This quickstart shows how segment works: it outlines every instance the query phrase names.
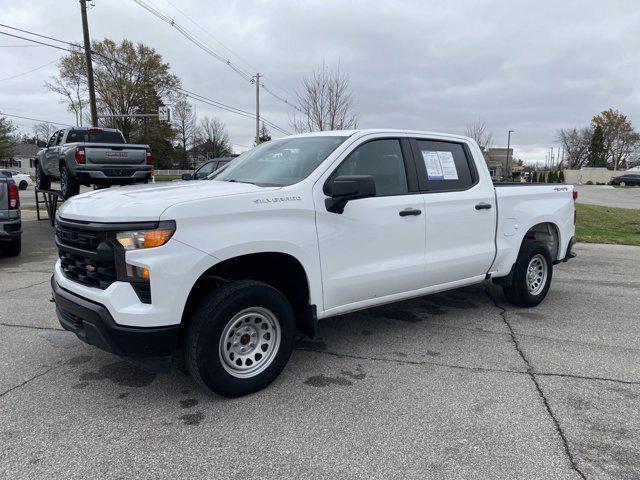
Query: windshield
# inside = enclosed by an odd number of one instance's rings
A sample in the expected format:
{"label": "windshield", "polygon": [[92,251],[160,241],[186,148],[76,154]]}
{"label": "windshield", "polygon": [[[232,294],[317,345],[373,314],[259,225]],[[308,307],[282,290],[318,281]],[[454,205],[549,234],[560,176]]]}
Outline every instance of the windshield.
{"label": "windshield", "polygon": [[304,179],[328,157],[347,137],[329,136],[286,138],[264,143],[243,154],[229,164],[227,168],[215,172],[207,179],[223,181],[249,183],[261,186],[284,186],[297,183]]}

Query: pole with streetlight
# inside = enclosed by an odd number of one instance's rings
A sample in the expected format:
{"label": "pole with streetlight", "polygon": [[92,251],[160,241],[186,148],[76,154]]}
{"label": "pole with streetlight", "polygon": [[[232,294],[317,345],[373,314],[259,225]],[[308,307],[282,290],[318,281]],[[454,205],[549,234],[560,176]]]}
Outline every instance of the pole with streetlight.
{"label": "pole with streetlight", "polygon": [[507,155],[506,166],[507,170],[507,174],[512,177],[510,162],[510,140],[511,134],[516,132],[513,130],[508,130],[508,136]]}

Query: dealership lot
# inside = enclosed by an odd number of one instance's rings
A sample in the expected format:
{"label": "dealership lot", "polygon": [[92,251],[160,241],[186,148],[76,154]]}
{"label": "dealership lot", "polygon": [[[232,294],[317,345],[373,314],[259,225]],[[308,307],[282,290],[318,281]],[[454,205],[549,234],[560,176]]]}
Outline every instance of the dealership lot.
{"label": "dealership lot", "polygon": [[85,344],[59,328],[50,298],[49,279],[56,256],[49,223],[26,220],[23,255],[0,261],[0,470],[9,478],[149,478],[204,477],[419,478],[635,478],[640,470],[640,416],[636,407],[640,398],[640,335],[638,331],[639,247],[592,245],[577,245],[578,258],[557,268],[549,296],[538,308],[527,310],[508,307],[497,287],[475,287],[399,303],[322,322],[320,339],[300,341],[290,364],[270,388],[247,397],[229,401],[202,391],[180,369],[168,375],[153,375]]}

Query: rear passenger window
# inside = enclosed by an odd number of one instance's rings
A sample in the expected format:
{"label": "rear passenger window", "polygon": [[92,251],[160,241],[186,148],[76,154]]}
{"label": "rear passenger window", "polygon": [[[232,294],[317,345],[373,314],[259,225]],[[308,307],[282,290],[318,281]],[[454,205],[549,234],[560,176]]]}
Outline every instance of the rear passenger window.
{"label": "rear passenger window", "polygon": [[374,178],[376,189],[376,196],[384,196],[404,194],[408,193],[407,180],[403,156],[399,140],[395,139],[384,139],[371,141],[357,147],[337,169],[332,176],[333,178],[344,175],[370,175]]}
{"label": "rear passenger window", "polygon": [[414,143],[416,160],[423,179],[421,183],[427,187],[428,191],[445,191],[464,190],[471,187],[474,183],[474,174],[470,167],[469,160],[462,145],[457,143],[416,139]]}

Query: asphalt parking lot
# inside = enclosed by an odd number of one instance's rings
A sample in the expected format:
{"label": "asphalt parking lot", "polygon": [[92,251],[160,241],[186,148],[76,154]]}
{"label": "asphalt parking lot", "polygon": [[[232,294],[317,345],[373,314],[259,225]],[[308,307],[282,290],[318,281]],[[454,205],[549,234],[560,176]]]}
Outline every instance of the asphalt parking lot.
{"label": "asphalt parking lot", "polygon": [[638,330],[640,297],[639,247],[577,245],[578,258],[556,269],[550,294],[542,305],[534,309],[516,309],[507,305],[498,288],[480,286],[399,303],[322,322],[320,339],[301,341],[284,373],[266,391],[229,401],[199,389],[184,371],[155,376],[85,344],[59,328],[50,299],[49,280],[56,255],[48,222],[25,221],[24,253],[18,258],[0,258],[0,470],[4,478],[465,478],[640,478],[640,335]]}
{"label": "asphalt parking lot", "polygon": [[579,203],[622,208],[636,209],[640,209],[640,188],[616,188],[612,186],[604,185],[597,186],[595,185],[580,185],[575,187],[579,194],[577,201]]}

